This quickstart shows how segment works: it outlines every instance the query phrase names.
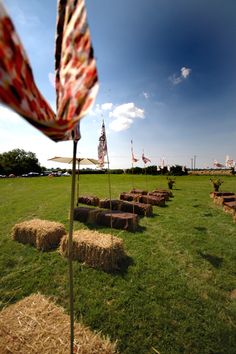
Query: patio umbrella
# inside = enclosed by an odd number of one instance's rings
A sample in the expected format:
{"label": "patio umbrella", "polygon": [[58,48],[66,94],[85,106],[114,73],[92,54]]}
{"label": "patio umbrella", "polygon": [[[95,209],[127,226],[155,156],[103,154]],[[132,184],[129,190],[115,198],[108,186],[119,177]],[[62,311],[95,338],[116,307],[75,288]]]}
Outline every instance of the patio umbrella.
{"label": "patio umbrella", "polygon": [[[80,165],[98,165],[99,163],[99,161],[95,159],[91,158],[76,157],[76,161],[78,164],[78,172],[77,189],[77,201],[78,202],[79,193],[79,173]],[[70,164],[73,163],[73,157],[59,157],[57,156],[47,160],[57,162]]]}

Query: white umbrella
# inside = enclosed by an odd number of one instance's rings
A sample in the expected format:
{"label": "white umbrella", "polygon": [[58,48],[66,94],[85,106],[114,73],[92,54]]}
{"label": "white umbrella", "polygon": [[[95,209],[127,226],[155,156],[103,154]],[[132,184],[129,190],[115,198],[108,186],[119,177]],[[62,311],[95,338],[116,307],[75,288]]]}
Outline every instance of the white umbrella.
{"label": "white umbrella", "polygon": [[[98,160],[91,158],[84,158],[80,157],[82,158],[76,158],[76,160],[78,163],[78,165],[97,165],[99,164]],[[48,159],[48,161],[53,161],[62,163],[66,163],[69,164],[73,162],[73,158],[71,157],[59,157],[58,156]]]}
{"label": "white umbrella", "polygon": [[[91,158],[86,158],[78,157],[77,156],[76,161],[78,164],[78,173],[77,190],[77,204],[78,206],[79,188],[79,171],[80,165],[97,165],[99,164],[98,160]],[[57,157],[57,156],[50,159],[48,159],[48,161],[52,161],[57,162],[70,164],[73,163],[73,158],[69,157]]]}

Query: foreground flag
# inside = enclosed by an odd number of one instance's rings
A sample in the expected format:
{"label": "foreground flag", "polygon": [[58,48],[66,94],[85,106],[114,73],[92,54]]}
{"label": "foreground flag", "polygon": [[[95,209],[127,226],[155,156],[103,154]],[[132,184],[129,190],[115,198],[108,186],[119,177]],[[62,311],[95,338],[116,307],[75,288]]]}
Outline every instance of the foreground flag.
{"label": "foreground flag", "polygon": [[101,131],[101,134],[99,138],[98,153],[98,157],[99,165],[100,167],[104,167],[105,159],[106,154],[107,156],[107,142],[105,130],[105,125],[103,120]]}
{"label": "foreground flag", "polygon": [[142,155],[142,159],[144,163],[145,164],[149,162],[150,162],[152,161],[148,158],[144,156],[144,152]]}
{"label": "foreground flag", "polygon": [[35,83],[31,67],[28,58],[11,20],[3,6],[0,0],[0,101],[11,108],[54,141],[73,139],[78,140],[80,136],[78,124],[80,119],[87,113],[94,101],[98,87],[97,80],[97,73],[91,44],[90,35],[86,21],[86,13],[84,4],[84,0],[72,1],[74,0],[59,0],[56,51],[56,82],[57,104],[57,114],[55,114],[38,89]]}
{"label": "foreground flag", "polygon": [[139,161],[138,159],[134,157],[133,148],[133,142],[131,139],[131,159],[132,163],[135,163]]}

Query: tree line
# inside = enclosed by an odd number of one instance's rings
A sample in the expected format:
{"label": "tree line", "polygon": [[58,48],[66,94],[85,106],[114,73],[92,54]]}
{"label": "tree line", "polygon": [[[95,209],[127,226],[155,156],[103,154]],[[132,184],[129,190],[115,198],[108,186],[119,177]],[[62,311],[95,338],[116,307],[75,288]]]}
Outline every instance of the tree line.
{"label": "tree line", "polygon": [[[21,149],[12,149],[14,150],[0,154],[0,175],[8,175],[13,174],[18,176],[32,172],[43,173],[46,169],[45,167],[41,166],[37,158],[35,153]],[[152,165],[145,168],[137,167],[132,168],[134,169],[114,169],[110,170],[110,173],[115,174],[136,174],[159,175],[161,174],[166,175],[184,175],[188,173],[186,168],[183,172],[182,166],[179,165],[171,166],[169,171],[166,166],[162,169],[158,170],[156,165]],[[104,174],[109,172],[105,169],[90,169],[81,169],[79,174]],[[60,169],[62,172],[67,171],[71,173],[71,169]],[[59,169],[53,168],[54,171]]]}

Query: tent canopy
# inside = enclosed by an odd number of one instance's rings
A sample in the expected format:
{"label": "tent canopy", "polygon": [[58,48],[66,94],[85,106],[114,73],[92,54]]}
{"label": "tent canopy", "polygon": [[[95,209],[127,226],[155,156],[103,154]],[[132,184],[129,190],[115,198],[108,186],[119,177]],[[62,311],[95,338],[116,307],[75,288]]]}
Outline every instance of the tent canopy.
{"label": "tent canopy", "polygon": [[[76,158],[76,161],[81,165],[97,165],[99,164],[98,160],[91,158],[84,158],[80,157],[82,158]],[[48,159],[48,161],[53,161],[62,163],[66,163],[69,164],[73,162],[73,158],[71,157],[56,157],[58,156]]]}

